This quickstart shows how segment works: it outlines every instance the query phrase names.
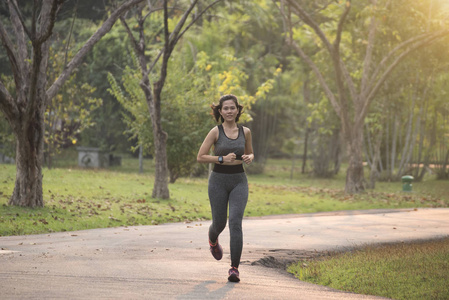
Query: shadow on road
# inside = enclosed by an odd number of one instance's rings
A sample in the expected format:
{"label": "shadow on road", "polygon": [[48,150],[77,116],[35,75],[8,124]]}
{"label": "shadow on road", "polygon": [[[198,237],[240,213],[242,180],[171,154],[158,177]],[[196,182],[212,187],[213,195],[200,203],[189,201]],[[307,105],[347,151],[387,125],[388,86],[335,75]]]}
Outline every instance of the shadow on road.
{"label": "shadow on road", "polygon": [[205,281],[195,286],[193,290],[190,293],[177,297],[178,300],[193,299],[221,299],[225,298],[226,294],[231,291],[234,287],[236,283],[228,282],[222,287],[218,289],[214,290],[209,289],[208,286],[212,284],[217,284],[217,281]]}

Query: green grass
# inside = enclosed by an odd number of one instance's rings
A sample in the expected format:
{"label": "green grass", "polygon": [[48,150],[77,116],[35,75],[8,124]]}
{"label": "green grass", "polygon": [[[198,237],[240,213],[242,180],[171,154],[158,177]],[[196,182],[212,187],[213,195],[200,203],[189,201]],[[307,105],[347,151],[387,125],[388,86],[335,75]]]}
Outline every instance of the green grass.
{"label": "green grass", "polygon": [[382,296],[394,299],[414,300],[431,299],[449,299],[449,238],[431,241],[375,246],[368,246],[354,251],[330,255],[324,258],[302,261],[290,266],[288,270],[301,280],[331,287],[337,289],[361,294]]}
{"label": "green grass", "polygon": [[[124,158],[122,167],[116,167],[106,170],[90,170],[82,169],[67,163],[68,159],[64,159],[59,165],[64,167],[43,170],[44,177],[43,182],[45,207],[32,209],[6,205],[14,187],[15,175],[15,165],[0,165],[0,236],[29,234],[134,225],[147,225],[171,222],[187,222],[198,220],[210,219],[210,208],[207,193],[207,178],[182,178],[169,186],[171,196],[170,200],[155,199],[151,198],[154,178],[152,160],[146,160],[144,164],[145,173],[138,174],[138,159]],[[319,179],[300,174],[299,169],[291,180],[289,162],[285,160],[274,160],[269,162],[264,175],[248,175],[250,194],[245,216],[257,216],[281,214],[308,213],[343,210],[352,210],[382,208],[449,207],[449,196],[444,192],[448,186],[448,181],[429,180],[415,184],[413,193],[401,192],[401,183],[378,183],[377,189],[353,196],[344,194],[344,172],[332,179]]]}

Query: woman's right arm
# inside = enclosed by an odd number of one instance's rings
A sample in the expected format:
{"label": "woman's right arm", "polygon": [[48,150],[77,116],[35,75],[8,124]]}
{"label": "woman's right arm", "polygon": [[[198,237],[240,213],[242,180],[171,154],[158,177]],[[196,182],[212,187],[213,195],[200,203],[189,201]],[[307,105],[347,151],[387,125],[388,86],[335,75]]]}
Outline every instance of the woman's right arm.
{"label": "woman's right arm", "polygon": [[210,130],[210,131],[203,142],[199,150],[197,157],[197,161],[200,163],[214,163],[218,162],[218,156],[215,156],[209,155],[210,150],[218,138],[218,127],[214,127],[214,128]]}

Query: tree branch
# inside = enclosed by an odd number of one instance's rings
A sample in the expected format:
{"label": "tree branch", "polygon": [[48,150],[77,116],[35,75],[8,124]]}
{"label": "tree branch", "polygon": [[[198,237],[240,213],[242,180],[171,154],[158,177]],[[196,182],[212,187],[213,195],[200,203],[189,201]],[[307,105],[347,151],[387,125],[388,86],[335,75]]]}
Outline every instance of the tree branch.
{"label": "tree branch", "polygon": [[2,81],[0,81],[0,109],[6,116],[10,124],[12,124],[12,120],[16,119],[19,114],[17,106],[9,92],[4,85]]}
{"label": "tree branch", "polygon": [[[172,34],[170,34],[169,40],[171,40],[170,45],[172,45],[172,50],[171,48],[170,55],[174,47],[185,32],[210,8],[222,0],[217,0],[205,8],[180,34],[179,32],[182,28],[188,16],[193,9],[196,4],[198,0],[193,0],[195,1],[191,3],[191,5],[188,9],[184,14],[182,18],[178,23]],[[156,64],[160,58],[165,52],[166,47],[164,46],[153,61],[149,69],[148,68],[148,73],[150,73],[154,68]],[[182,22],[182,25],[179,24]]]}
{"label": "tree branch", "polygon": [[428,37],[428,38],[417,43],[400,54],[393,62],[385,71],[372,89],[371,89],[356,121],[356,124],[360,124],[367,112],[370,105],[373,100],[375,95],[386,79],[399,63],[408,55],[412,52],[437,40],[449,34],[449,30],[447,29],[438,32]]}
{"label": "tree branch", "polygon": [[[426,39],[431,34],[427,33],[426,33],[410,38],[409,40],[405,41],[398,45],[389,52],[382,60],[378,65],[373,74],[370,78],[368,82],[374,82],[376,78],[384,67],[386,63],[390,58],[394,56],[396,52],[402,49],[411,44],[418,42],[423,39]],[[442,30],[438,32],[446,32],[446,30]]]}
{"label": "tree branch", "polygon": [[330,54],[333,61],[336,75],[335,77],[339,95],[340,101],[343,111],[346,111],[347,100],[345,96],[345,87],[343,79],[344,78],[350,88],[353,101],[355,100],[355,96],[356,92],[350,76],[349,77],[343,76],[343,69],[344,63],[341,58],[340,51],[340,45],[343,26],[351,8],[351,4],[350,0],[347,0],[344,11],[340,18],[337,28],[336,38],[333,44],[333,50]]}
{"label": "tree branch", "polygon": [[[139,37],[140,41],[138,42],[134,36],[125,19],[124,16],[121,16],[120,19],[127,32],[131,42],[133,48],[139,61],[140,69],[142,75],[142,79],[140,85],[151,102],[153,98],[152,96],[152,92],[149,79],[148,77],[147,64],[145,53],[145,46],[144,31],[143,27],[145,20],[148,15],[142,18],[142,9],[140,9],[138,13],[139,13],[138,24],[139,22]],[[152,108],[153,107],[149,106],[151,112]]]}
{"label": "tree branch", "polygon": [[126,31],[131,41],[131,43],[133,47],[137,54],[140,54],[142,51],[142,49],[134,36],[125,19],[122,15],[120,18],[120,20]]}
{"label": "tree branch", "polygon": [[[162,65],[160,71],[160,75],[159,80],[154,83],[154,93],[156,94],[155,99],[155,112],[160,112],[160,98],[159,96],[162,90],[163,85],[164,85],[167,74],[168,59],[169,59],[172,49],[170,49],[170,34],[168,28],[168,14],[167,1],[169,0],[164,0],[163,6],[164,10],[164,44],[165,44],[163,52]],[[179,26],[179,21],[178,23],[175,29]]]}
{"label": "tree branch", "polygon": [[290,44],[297,53],[309,66],[313,71],[315,74],[327,97],[331,103],[334,108],[335,111],[339,117],[343,120],[342,111],[341,107],[331,90],[327,84],[323,76],[316,65],[310,58],[295,41],[291,40]]}
{"label": "tree branch", "polygon": [[[20,26],[27,35],[30,40],[32,40],[34,36],[28,29],[26,26],[17,4],[16,0],[8,0],[9,8],[12,17],[13,13],[14,12],[20,22],[21,26]],[[33,24],[34,26],[36,8],[34,6],[33,12],[32,26]],[[33,5],[36,6],[36,2]]]}
{"label": "tree branch", "polygon": [[45,31],[40,34],[39,36],[34,39],[32,39],[32,42],[37,44],[40,45],[46,41],[48,40],[48,39],[52,34],[52,33],[56,19],[56,15],[64,0],[52,0],[51,8],[50,9],[49,18],[43,18],[41,24],[41,28],[44,28]]}
{"label": "tree branch", "polygon": [[[28,74],[29,70],[29,63],[27,62],[28,56],[28,47],[25,35],[26,27],[21,19],[21,15],[17,8],[17,3],[14,1],[8,1],[11,22],[14,30],[17,47],[16,47],[11,43],[10,49],[14,52],[13,54],[15,58],[16,67],[15,69],[13,65],[13,71],[16,83],[19,83],[18,87],[23,86],[21,83],[23,82],[22,74]],[[21,102],[23,99],[23,90],[17,91],[19,96],[18,98]]]}
{"label": "tree branch", "polygon": [[[321,29],[300,5],[293,0],[286,0],[291,6],[300,19],[301,19],[315,31],[315,33],[321,40],[326,47],[334,65],[335,75],[335,79],[337,86],[339,95],[339,99],[337,99],[326,84],[326,88],[323,86],[327,95],[333,94],[329,99],[337,114],[342,120],[347,121],[347,110],[346,106],[347,102],[344,82],[347,84],[351,95],[352,99],[356,99],[356,91],[350,75],[340,56],[339,49],[339,43],[344,23],[350,11],[351,5],[347,6],[340,19],[338,27],[340,31],[334,44],[334,45],[331,44]],[[306,62],[310,65],[310,64],[307,60],[313,63],[308,56]],[[325,83],[324,79],[319,80],[321,84]],[[295,50],[305,59],[298,51],[296,48]],[[316,65],[314,69],[318,70]],[[343,78],[345,79],[343,83]]]}
{"label": "tree branch", "polygon": [[0,36],[2,43],[2,44],[5,49],[11,65],[13,74],[15,79],[16,85],[17,86],[21,80],[19,75],[20,73],[20,67],[18,64],[18,58],[16,57],[16,53],[14,50],[14,46],[8,34],[3,25],[2,21],[0,19]]}
{"label": "tree branch", "polygon": [[190,5],[189,7],[184,13],[182,17],[178,23],[169,37],[169,41],[168,45],[166,42],[166,52],[168,48],[169,55],[170,55],[179,39],[178,40],[181,31],[188,17],[193,9],[196,5],[198,1],[199,0],[193,0]]}
{"label": "tree branch", "polygon": [[[374,16],[371,19],[369,27],[368,42],[364,61],[363,66],[361,85],[360,92],[361,90],[361,92],[359,100],[361,101],[365,100],[365,96],[366,87],[369,81],[368,80],[372,62],[372,56],[374,49],[374,44],[375,38],[378,22]],[[373,3],[374,5],[377,3]]]}
{"label": "tree branch", "polygon": [[299,17],[308,25],[314,30],[317,35],[321,40],[330,53],[333,53],[334,50],[331,44],[324,33],[319,26],[310,16],[296,1],[292,0],[286,0],[290,5],[290,6]]}
{"label": "tree branch", "polygon": [[28,94],[24,114],[22,120],[23,124],[29,124],[29,120],[31,120],[38,109],[38,108],[42,98],[44,104],[39,107],[45,109],[46,105],[45,94],[43,96],[41,88],[45,88],[47,81],[46,73],[48,61],[48,53],[49,45],[47,41],[51,35],[54,25],[58,8],[63,2],[59,3],[58,0],[48,0],[42,2],[41,13],[41,23],[40,28],[49,32],[44,35],[40,35],[46,39],[35,36],[31,41],[32,45],[32,61],[31,72],[24,76],[29,76],[29,86],[27,90]]}
{"label": "tree branch", "polygon": [[121,15],[130,8],[135,5],[143,1],[144,0],[128,0],[127,2],[123,3],[120,7],[113,11],[109,17],[102,25],[89,39],[67,65],[55,82],[51,86],[47,91],[47,95],[48,99],[52,99],[54,97],[73,71],[82,61],[87,54],[102,37],[108,33],[114,24]]}
{"label": "tree branch", "polygon": [[201,16],[208,10],[216,4],[223,0],[216,0],[216,1],[207,6],[204,10],[200,12],[188,26],[181,32],[176,40],[175,45],[178,41],[183,35]]}
{"label": "tree branch", "polygon": [[339,47],[341,40],[342,33],[343,29],[343,26],[350,11],[351,7],[351,2],[352,1],[348,0],[347,1],[345,5],[345,9],[339,21],[337,29],[336,38],[333,44],[334,44],[334,48],[337,50]]}

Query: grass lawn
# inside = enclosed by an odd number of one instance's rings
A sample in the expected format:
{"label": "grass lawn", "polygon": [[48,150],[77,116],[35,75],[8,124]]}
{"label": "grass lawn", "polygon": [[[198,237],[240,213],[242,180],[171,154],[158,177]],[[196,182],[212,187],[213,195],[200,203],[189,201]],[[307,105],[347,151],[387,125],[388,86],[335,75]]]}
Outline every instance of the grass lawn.
{"label": "grass lawn", "polygon": [[[150,198],[154,182],[152,160],[145,161],[145,172],[141,174],[137,173],[138,163],[136,159],[124,158],[122,167],[116,167],[106,170],[95,170],[83,169],[67,164],[67,159],[62,160],[62,167],[51,169],[43,169],[43,183],[45,207],[32,209],[6,205],[14,187],[15,177],[15,165],[0,165],[0,236],[31,234],[133,225],[144,225],[210,219],[210,209],[207,192],[207,178],[182,178],[169,185],[171,198],[167,200]],[[285,160],[272,160],[267,165],[265,174],[257,175],[248,175],[250,194],[245,216],[257,216],[281,214],[310,213],[327,211],[384,208],[449,207],[449,196],[446,191],[449,186],[449,182],[430,179],[413,185],[414,192],[410,193],[402,192],[401,182],[385,183],[378,183],[377,188],[358,195],[344,195],[344,173],[332,179],[319,179],[300,174],[299,168],[291,180],[289,162]]]}
{"label": "grass lawn", "polygon": [[[151,198],[154,178],[152,160],[145,161],[145,173],[137,174],[138,164],[137,159],[123,158],[123,166],[102,170],[92,170],[80,169],[65,159],[58,163],[59,167],[50,170],[45,168],[43,182],[45,207],[36,209],[7,206],[8,200],[14,188],[15,176],[15,165],[0,165],[0,236],[19,235],[134,225],[144,225],[210,219],[210,208],[207,193],[207,178],[182,178],[169,185],[171,199],[167,200]],[[397,299],[449,299],[448,283],[449,265],[449,240],[416,245],[411,244],[383,247],[369,247],[355,251],[312,261],[302,262],[290,267],[290,271],[303,280],[354,292],[391,297]],[[424,181],[413,184],[413,192],[402,192],[401,182],[379,182],[375,189],[356,195],[344,195],[345,176],[343,172],[331,179],[319,179],[301,174],[299,168],[295,169],[294,176],[290,178],[290,162],[286,160],[270,160],[263,175],[248,175],[250,194],[245,216],[255,216],[383,208],[449,207],[449,182],[426,177]]]}
{"label": "grass lawn", "polygon": [[301,280],[331,287],[337,289],[361,294],[382,296],[394,299],[414,300],[431,299],[449,299],[449,238],[437,240],[412,243],[407,243],[373,246],[368,246],[354,251],[331,255],[322,258],[309,261],[302,261],[290,266],[288,270]]}

